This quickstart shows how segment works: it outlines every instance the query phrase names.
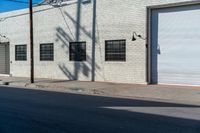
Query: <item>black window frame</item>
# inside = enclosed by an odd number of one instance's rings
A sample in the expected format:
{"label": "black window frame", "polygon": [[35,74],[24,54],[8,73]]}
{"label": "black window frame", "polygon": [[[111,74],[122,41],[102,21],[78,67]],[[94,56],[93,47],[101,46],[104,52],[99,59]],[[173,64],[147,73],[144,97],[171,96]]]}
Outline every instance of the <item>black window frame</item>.
{"label": "black window frame", "polygon": [[[78,42],[69,42],[69,61],[83,62],[87,60],[86,51],[87,53],[86,45],[86,41],[80,41]],[[77,50],[72,50],[74,49],[79,49]],[[84,46],[79,46],[82,45]],[[72,47],[74,46],[75,48]],[[80,49],[83,48],[82,50]]]}
{"label": "black window frame", "polygon": [[[105,40],[105,61],[108,62],[125,62],[126,60],[126,39],[119,39],[117,40]],[[112,47],[114,48],[113,46],[109,46],[111,47],[110,50],[108,45],[117,45],[117,42],[119,42],[118,46],[119,44],[118,48],[124,48],[122,49],[111,49]]]}
{"label": "black window frame", "polygon": [[[23,45],[15,45],[15,61],[27,61],[27,45],[25,44],[21,44]],[[18,47],[26,47],[24,48],[19,48],[22,50],[20,51]],[[24,51],[24,49],[25,49],[25,50]],[[20,54],[22,55],[19,55]]]}
{"label": "black window frame", "polygon": [[[40,46],[40,61],[54,61],[54,43],[41,43]],[[44,45],[52,45],[52,48],[51,46],[49,47],[53,49],[42,49]],[[45,53],[45,57],[44,55]],[[49,52],[51,53],[48,53]]]}

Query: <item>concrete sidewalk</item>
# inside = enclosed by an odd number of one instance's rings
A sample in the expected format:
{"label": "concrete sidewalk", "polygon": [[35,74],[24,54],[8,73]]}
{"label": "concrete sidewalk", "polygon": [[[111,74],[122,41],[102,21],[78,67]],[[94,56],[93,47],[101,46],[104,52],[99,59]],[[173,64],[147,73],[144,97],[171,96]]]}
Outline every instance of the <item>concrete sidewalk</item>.
{"label": "concrete sidewalk", "polygon": [[93,95],[100,95],[116,97],[142,98],[155,99],[173,101],[184,103],[200,103],[200,87],[183,86],[179,86],[157,85],[148,85],[126,84],[110,83],[98,82],[88,82],[74,81],[62,80],[40,79],[36,79],[34,84],[30,84],[30,82],[28,78],[6,77],[0,77],[2,83],[8,82],[10,87],[11,86],[27,88],[51,91],[65,92],[72,93],[77,93]]}

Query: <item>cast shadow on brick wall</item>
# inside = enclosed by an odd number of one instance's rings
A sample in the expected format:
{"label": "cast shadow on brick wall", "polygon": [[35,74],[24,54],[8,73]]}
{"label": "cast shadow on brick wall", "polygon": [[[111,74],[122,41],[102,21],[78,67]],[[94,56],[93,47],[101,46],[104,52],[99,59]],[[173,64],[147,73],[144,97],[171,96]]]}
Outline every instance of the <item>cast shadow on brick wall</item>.
{"label": "cast shadow on brick wall", "polygon": [[[92,44],[87,43],[86,45],[86,49],[88,45],[92,45],[92,52],[90,56],[86,51],[86,61],[80,62],[71,62],[69,63],[73,63],[73,71],[68,68],[65,63],[59,63],[58,66],[62,72],[66,75],[69,80],[78,80],[81,74],[87,77],[91,77],[91,81],[94,81],[95,79],[95,73],[96,69],[100,69],[99,65],[95,62],[95,55],[96,35],[96,0],[93,0],[93,3],[86,3],[89,4],[93,4],[92,21],[92,33],[91,33],[81,25],[81,14],[82,0],[77,0],[77,6],[76,21],[73,16],[70,15],[65,11],[62,12],[60,8],[58,9],[60,10],[66,25],[68,28],[68,30],[67,31],[61,27],[57,27],[56,30],[56,37],[57,37],[56,41],[62,43],[62,46],[61,46],[65,51],[66,54],[69,55],[69,42],[79,41],[83,41],[84,40],[80,40],[80,32],[84,33],[84,35],[85,35],[91,39],[92,43]],[[73,24],[75,28],[75,33],[73,33],[70,29],[69,24],[68,26],[67,20],[70,20]],[[70,59],[66,59],[66,64],[69,60]]]}

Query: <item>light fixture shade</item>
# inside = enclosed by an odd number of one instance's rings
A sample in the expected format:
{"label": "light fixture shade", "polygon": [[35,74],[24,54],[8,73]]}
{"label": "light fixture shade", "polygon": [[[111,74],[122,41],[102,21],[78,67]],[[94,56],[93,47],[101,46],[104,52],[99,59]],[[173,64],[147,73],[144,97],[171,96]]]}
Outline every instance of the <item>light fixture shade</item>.
{"label": "light fixture shade", "polygon": [[135,41],[136,39],[133,33],[132,41]]}
{"label": "light fixture shade", "polygon": [[135,32],[133,32],[132,41],[138,40],[136,39],[139,38],[143,40],[145,40],[147,39],[143,37]]}

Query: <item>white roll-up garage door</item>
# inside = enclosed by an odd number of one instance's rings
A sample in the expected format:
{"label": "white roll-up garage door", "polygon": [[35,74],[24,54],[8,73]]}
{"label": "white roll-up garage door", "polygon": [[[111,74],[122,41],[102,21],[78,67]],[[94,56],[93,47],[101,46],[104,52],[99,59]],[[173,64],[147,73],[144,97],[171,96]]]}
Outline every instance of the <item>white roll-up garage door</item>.
{"label": "white roll-up garage door", "polygon": [[151,55],[152,81],[157,83],[170,84],[181,84],[196,85],[200,85],[200,5],[189,5],[191,6],[174,7],[172,8],[156,9],[152,11],[151,32],[151,50],[152,48]]}
{"label": "white roll-up garage door", "polygon": [[6,50],[6,49],[5,45],[1,44],[0,45],[0,74],[5,74],[6,72],[6,55],[5,57],[6,53],[5,54]]}

